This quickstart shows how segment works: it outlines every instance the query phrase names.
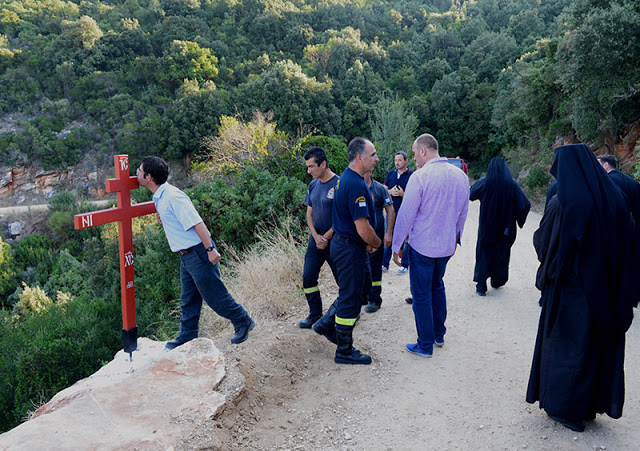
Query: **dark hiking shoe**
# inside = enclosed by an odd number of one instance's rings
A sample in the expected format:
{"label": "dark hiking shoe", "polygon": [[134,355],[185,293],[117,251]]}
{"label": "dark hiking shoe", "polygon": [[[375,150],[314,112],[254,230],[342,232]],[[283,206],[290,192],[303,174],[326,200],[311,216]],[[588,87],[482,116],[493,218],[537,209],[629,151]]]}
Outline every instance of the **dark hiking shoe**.
{"label": "dark hiking shoe", "polygon": [[315,323],[321,318],[321,315],[311,315],[311,313],[308,317],[298,322],[298,327],[301,328],[306,329],[310,329],[313,325]]}
{"label": "dark hiking shoe", "polygon": [[380,309],[380,305],[374,302],[368,302],[367,306],[365,308],[365,312],[369,313],[373,313],[379,310]]}
{"label": "dark hiking shoe", "polygon": [[248,322],[242,325],[235,328],[235,333],[232,338],[231,341],[232,344],[239,344],[247,340],[250,331],[254,329],[255,325],[256,325],[253,319],[249,318]]}
{"label": "dark hiking shoe", "polygon": [[325,322],[319,319],[312,327],[313,331],[320,335],[321,335],[328,339],[332,344],[337,344],[335,327],[335,323],[325,324]]}
{"label": "dark hiking shoe", "polygon": [[336,351],[334,362],[338,364],[362,364],[367,365],[372,363],[372,360],[370,356],[362,353],[358,350],[352,347],[349,351],[342,353]]}
{"label": "dark hiking shoe", "polygon": [[405,297],[405,302],[408,304],[412,304],[413,302],[413,301],[412,297],[407,297],[406,299]]}
{"label": "dark hiking shoe", "polygon": [[174,349],[194,339],[195,337],[187,339],[178,337],[174,340],[167,342],[165,345],[164,351],[169,351]]}

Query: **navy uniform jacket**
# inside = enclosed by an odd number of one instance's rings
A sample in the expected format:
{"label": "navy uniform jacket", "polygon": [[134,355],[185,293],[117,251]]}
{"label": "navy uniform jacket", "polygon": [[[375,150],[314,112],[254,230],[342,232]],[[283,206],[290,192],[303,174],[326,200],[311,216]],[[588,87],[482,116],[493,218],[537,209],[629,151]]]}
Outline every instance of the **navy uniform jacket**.
{"label": "navy uniform jacket", "polygon": [[368,218],[371,225],[375,231],[375,212],[371,193],[363,178],[348,167],[340,177],[335,189],[335,196],[333,204],[333,225],[334,233],[353,242],[363,244],[364,242],[358,233],[354,221],[364,217]]}

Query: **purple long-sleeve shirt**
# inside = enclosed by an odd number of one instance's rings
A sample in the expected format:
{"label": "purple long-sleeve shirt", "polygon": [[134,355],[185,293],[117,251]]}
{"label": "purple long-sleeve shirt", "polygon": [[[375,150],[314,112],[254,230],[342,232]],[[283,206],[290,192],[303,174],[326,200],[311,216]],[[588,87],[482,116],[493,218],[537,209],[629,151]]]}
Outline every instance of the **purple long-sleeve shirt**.
{"label": "purple long-sleeve shirt", "polygon": [[411,176],[405,191],[403,201],[396,220],[393,237],[392,250],[397,253],[408,235],[409,244],[417,252],[427,257],[436,258],[451,256],[455,250],[457,234],[462,235],[468,211],[469,193],[469,180],[463,171],[448,162],[447,158],[441,157],[429,161]]}

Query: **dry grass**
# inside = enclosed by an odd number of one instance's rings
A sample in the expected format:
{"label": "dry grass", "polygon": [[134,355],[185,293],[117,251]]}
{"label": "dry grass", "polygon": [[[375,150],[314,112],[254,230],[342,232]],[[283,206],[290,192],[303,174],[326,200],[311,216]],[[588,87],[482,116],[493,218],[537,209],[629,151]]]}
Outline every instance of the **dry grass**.
{"label": "dry grass", "polygon": [[[285,220],[276,230],[258,231],[258,242],[245,252],[239,253],[227,246],[224,251],[228,263],[221,269],[223,281],[235,299],[247,309],[252,317],[262,320],[273,321],[287,316],[307,304],[302,289],[302,277],[305,249],[295,237],[300,237],[302,232],[294,228],[290,220]],[[203,309],[206,320],[202,326],[209,330],[204,333],[212,336],[229,325],[228,321],[219,317],[209,309]]]}

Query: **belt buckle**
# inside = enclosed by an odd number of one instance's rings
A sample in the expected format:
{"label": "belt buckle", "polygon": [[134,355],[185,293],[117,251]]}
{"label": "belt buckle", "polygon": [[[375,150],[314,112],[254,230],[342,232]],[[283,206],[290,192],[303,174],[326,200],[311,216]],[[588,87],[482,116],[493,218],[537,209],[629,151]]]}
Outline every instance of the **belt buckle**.
{"label": "belt buckle", "polygon": [[181,255],[185,255],[189,253],[190,251],[190,249],[185,249],[177,251],[178,254]]}

